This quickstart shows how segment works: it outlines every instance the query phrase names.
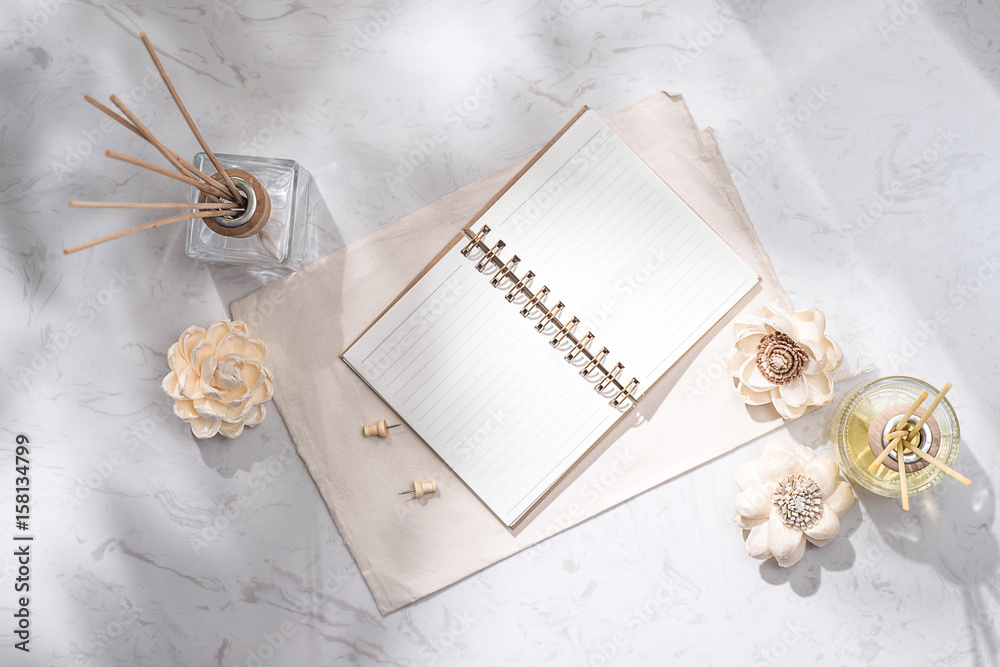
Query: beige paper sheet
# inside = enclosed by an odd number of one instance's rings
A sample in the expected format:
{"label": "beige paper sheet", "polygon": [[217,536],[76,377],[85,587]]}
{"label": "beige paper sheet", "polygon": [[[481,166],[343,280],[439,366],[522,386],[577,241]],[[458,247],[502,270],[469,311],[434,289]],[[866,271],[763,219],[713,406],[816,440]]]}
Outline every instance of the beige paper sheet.
{"label": "beige paper sheet", "polygon": [[[738,313],[755,314],[764,303],[789,304],[754,231],[711,134],[698,131],[681,97],[656,92],[607,116],[607,123],[760,274],[762,282],[649,390],[639,404],[513,533],[498,521],[417,437],[404,427],[392,430],[390,439],[363,439],[360,426],[394,414],[338,356],[425,267],[486,202],[500,190],[530,156],[443,197],[383,229],[231,305],[233,314],[269,345],[275,387],[274,400],[381,612],[386,614],[441,589],[519,551],[764,434],[784,423],[771,407],[746,408],[724,369],[732,339],[730,324]],[[436,479],[441,492],[418,500],[397,495],[416,479]],[[716,425],[709,439],[701,428],[706,421]]]}

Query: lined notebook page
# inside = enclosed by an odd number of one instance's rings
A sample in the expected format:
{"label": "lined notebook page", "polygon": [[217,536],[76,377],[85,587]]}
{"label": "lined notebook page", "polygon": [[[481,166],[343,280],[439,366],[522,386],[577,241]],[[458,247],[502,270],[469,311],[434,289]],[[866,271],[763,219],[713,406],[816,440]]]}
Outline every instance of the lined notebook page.
{"label": "lined notebook page", "polygon": [[503,522],[511,527],[564,474],[621,415],[552,349],[545,340],[491,282],[457,246],[450,251],[344,354],[344,359],[404,419]]}
{"label": "lined notebook page", "polygon": [[[520,316],[524,296],[511,303],[504,298],[513,281],[490,285],[497,268],[475,269],[482,252],[462,256],[463,242],[447,251],[342,357],[406,421],[505,524],[513,527],[616,421],[631,403],[615,408],[609,402],[615,391],[594,392],[600,373],[585,379],[577,372],[586,360],[581,354],[571,365],[566,362],[567,340],[554,350],[548,343],[555,332],[552,325],[537,333],[538,309],[527,318]],[[534,271],[533,292],[548,285],[547,308],[564,301],[563,323],[575,316],[582,320],[575,333],[593,332],[592,353],[609,347],[606,369],[623,362],[622,383],[635,376],[644,391],[758,282],[755,273],[593,113],[587,110],[475,223],[474,232],[489,224],[488,245],[504,240],[500,261],[519,255],[518,276]]]}
{"label": "lined notebook page", "polygon": [[487,242],[506,241],[508,253],[519,255],[521,272],[532,270],[536,275],[534,286],[548,285],[552,291],[547,303],[564,302],[566,315],[580,318],[579,335],[593,331],[595,348],[609,347],[611,361],[625,363],[624,378],[638,377],[642,389],[648,388],[757,283],[758,275],[631,150],[593,111],[586,111],[532,167],[529,178],[522,178],[474,224],[474,232],[484,223],[491,228]]}

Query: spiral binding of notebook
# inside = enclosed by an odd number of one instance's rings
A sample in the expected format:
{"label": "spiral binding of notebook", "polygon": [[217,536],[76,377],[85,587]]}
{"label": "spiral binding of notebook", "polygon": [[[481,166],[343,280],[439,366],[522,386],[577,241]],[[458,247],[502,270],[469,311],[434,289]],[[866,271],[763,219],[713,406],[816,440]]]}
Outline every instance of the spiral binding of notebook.
{"label": "spiral binding of notebook", "polygon": [[579,373],[586,379],[595,372],[603,376],[595,385],[595,389],[599,394],[611,389],[617,390],[610,402],[611,406],[618,407],[626,400],[636,403],[638,399],[633,393],[639,385],[638,379],[634,377],[625,385],[619,378],[625,367],[620,362],[611,367],[607,358],[610,352],[606,346],[595,354],[588,347],[595,337],[592,331],[581,337],[574,332],[580,318],[572,317],[568,322],[561,318],[565,304],[561,301],[550,307],[541,302],[551,291],[546,285],[534,293],[529,286],[535,277],[534,271],[526,271],[519,279],[515,272],[520,259],[514,254],[505,262],[498,255],[507,245],[499,239],[492,247],[484,241],[491,228],[485,224],[475,235],[468,229],[464,230],[470,241],[461,251],[466,258],[476,249],[484,253],[475,266],[481,273],[490,265],[497,266],[497,272],[491,280],[491,286],[499,288],[506,280],[511,285],[504,299],[512,303],[521,294],[528,300],[519,313],[526,318],[537,309],[542,315],[534,329],[543,333],[550,325],[555,332],[549,343],[555,349],[566,339],[572,346],[564,359],[571,364],[580,354],[588,360]]}

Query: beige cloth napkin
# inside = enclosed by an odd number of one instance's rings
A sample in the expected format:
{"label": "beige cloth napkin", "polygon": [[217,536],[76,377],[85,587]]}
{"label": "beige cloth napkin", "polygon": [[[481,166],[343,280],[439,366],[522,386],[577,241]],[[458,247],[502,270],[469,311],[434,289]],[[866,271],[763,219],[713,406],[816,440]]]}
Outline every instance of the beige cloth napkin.
{"label": "beige cloth napkin", "polygon": [[[419,438],[404,427],[393,430],[389,439],[363,439],[361,425],[386,417],[392,424],[393,412],[338,358],[341,353],[529,158],[523,159],[443,197],[383,229],[233,304],[232,313],[270,346],[269,364],[274,373],[274,400],[301,455],[383,614],[394,611],[780,426],[783,422],[771,407],[746,408],[724,369],[732,339],[731,323],[737,313],[756,314],[763,303],[789,304],[750,222],[711,134],[698,131],[681,97],[658,92],[618,110],[606,119],[609,125],[759,273],[762,282],[654,386],[633,410],[514,533],[500,524]],[[441,492],[418,499],[400,496],[416,479],[437,481]]]}

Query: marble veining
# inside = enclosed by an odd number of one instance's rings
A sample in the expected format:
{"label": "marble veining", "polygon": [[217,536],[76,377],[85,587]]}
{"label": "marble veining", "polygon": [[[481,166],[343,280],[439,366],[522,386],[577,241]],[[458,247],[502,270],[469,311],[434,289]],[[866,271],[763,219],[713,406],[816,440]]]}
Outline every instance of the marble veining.
{"label": "marble veining", "polygon": [[[12,510],[13,442],[19,432],[32,440],[31,654],[17,652],[7,625],[0,634],[0,663],[14,665],[445,665],[846,664],[995,665],[999,663],[1000,557],[996,517],[995,380],[1000,371],[995,331],[1000,327],[1000,125],[999,11],[992,3],[934,0],[821,3],[749,0],[602,3],[591,0],[264,2],[260,0],[13,0],[0,7],[0,297],[4,307],[0,393],[3,515]],[[67,199],[180,200],[187,189],[102,157],[108,149],[154,159],[150,149],[84,103],[82,96],[120,94],[167,144],[190,156],[198,148],[148,62],[137,33],[150,34],[192,113],[217,151],[296,159],[315,178],[310,260],[337,249],[542,145],[584,103],[604,114],[656,90],[682,92],[699,126],[712,128],[751,217],[795,306],[822,308],[849,364],[865,354],[883,374],[914,374],[939,387],[949,380],[964,439],[957,466],[974,481],[970,489],[945,481],[902,513],[896,503],[860,492],[835,541],[787,570],[748,558],[732,520],[735,467],[761,452],[757,441],[387,617],[381,616],[275,411],[236,441],[195,441],[159,389],[167,349],[185,327],[225,318],[228,305],[278,275],[202,265],[183,255],[183,225],[163,228],[65,258],[62,247],[154,218],[139,212],[68,210]],[[781,438],[829,453],[827,406],[780,430]],[[6,522],[0,559],[0,607],[12,608],[17,567]]]}

